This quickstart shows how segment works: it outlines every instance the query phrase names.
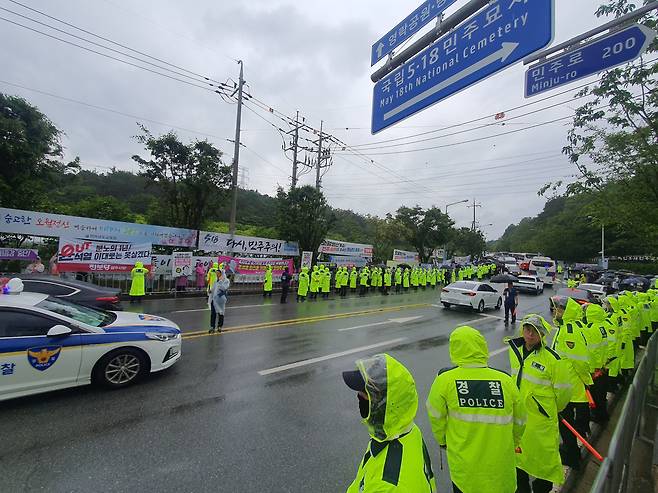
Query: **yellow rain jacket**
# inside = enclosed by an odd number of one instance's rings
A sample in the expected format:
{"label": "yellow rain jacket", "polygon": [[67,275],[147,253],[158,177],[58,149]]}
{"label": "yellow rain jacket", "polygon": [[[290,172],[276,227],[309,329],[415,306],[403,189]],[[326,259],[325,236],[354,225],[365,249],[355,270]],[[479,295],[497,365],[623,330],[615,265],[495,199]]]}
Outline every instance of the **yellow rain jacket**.
{"label": "yellow rain jacket", "polygon": [[560,484],[564,482],[564,473],[559,452],[560,437],[558,423],[558,413],[564,409],[571,399],[571,368],[557,353],[545,345],[545,338],[551,326],[539,315],[527,315],[520,324],[521,332],[526,324],[536,327],[542,338],[540,345],[531,351],[526,351],[523,337],[508,340],[512,376],[516,381],[516,386],[520,389],[521,399],[526,408],[528,417],[525,431],[521,440],[521,453],[516,455],[518,467],[532,476]]}
{"label": "yellow rain jacket", "polygon": [[217,275],[219,268],[219,264],[215,261],[212,266],[208,271],[206,275],[206,281],[207,291],[209,294],[213,286],[217,280]]}
{"label": "yellow rain jacket", "polygon": [[267,266],[264,277],[264,283],[263,288],[265,292],[270,292],[272,291],[273,283],[272,266]]}
{"label": "yellow rain jacket", "polygon": [[130,296],[145,296],[145,276],[149,271],[144,267],[142,262],[136,262],[134,267],[131,271],[131,285],[129,293]]}
{"label": "yellow rain jacket", "polygon": [[348,488],[346,493],[434,493],[436,488],[429,455],[420,430],[414,423],[418,405],[418,397],[413,377],[403,365],[387,354],[379,354],[367,359],[356,361],[357,367],[365,381],[366,392],[369,398],[369,414],[362,422],[367,426],[371,439],[359,466],[356,478]]}
{"label": "yellow rain jacket", "polygon": [[569,362],[573,371],[571,372],[573,391],[571,402],[588,402],[586,391],[586,386],[593,383],[590,371],[590,361],[587,341],[584,332],[584,326],[580,320],[582,316],[582,310],[579,304],[571,298],[568,298],[566,307],[561,321],[556,321],[557,329],[550,348],[559,354],[561,358]]}
{"label": "yellow rain jacket", "polygon": [[298,277],[298,282],[297,295],[302,297],[306,297],[308,293],[309,285],[309,280],[308,267],[302,267],[301,271]]}
{"label": "yellow rain jacket", "polygon": [[488,367],[488,350],[485,338],[477,330],[463,325],[454,330],[450,337],[450,356],[455,368],[448,368],[440,371],[433,384],[426,404],[433,433],[440,446],[447,446],[447,455],[452,482],[464,493],[513,493],[516,489],[516,465],[515,448],[519,446],[525,428],[526,412],[514,381],[507,373]]}

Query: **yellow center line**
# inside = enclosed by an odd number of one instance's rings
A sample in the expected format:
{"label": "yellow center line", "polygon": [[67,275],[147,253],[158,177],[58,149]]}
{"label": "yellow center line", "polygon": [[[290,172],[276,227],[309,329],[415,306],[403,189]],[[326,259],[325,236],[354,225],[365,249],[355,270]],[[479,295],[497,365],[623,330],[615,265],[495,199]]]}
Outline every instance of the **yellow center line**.
{"label": "yellow center line", "polygon": [[276,321],[238,326],[223,330],[219,333],[215,333],[211,334],[206,331],[196,331],[183,333],[182,337],[185,339],[193,339],[195,338],[243,332],[309,323],[353,317],[376,313],[382,313],[417,308],[424,308],[432,306],[430,303],[420,303],[416,304],[402,305],[389,307],[335,314]]}

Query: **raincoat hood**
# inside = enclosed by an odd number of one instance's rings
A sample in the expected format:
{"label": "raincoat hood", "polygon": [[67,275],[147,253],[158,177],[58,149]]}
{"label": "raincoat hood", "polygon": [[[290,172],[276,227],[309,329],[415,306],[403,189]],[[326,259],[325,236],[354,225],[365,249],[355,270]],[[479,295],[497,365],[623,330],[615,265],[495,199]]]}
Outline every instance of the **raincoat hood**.
{"label": "raincoat hood", "polygon": [[143,263],[141,262],[135,262],[135,268],[141,268],[139,269],[143,268]]}
{"label": "raincoat hood", "polygon": [[369,414],[363,421],[367,428],[371,437],[379,442],[390,441],[409,431],[416,415],[418,404],[418,397],[414,379],[405,366],[387,354],[379,354],[369,358],[356,361],[356,365],[364,379],[366,392],[369,398]]}
{"label": "raincoat hood", "polygon": [[565,310],[562,319],[564,323],[570,323],[582,319],[583,312],[581,306],[575,301],[571,298],[568,298]]}
{"label": "raincoat hood", "polygon": [[606,299],[611,308],[613,313],[619,311],[620,308],[618,299],[616,297],[612,296],[608,296]]}
{"label": "raincoat hood", "polygon": [[588,323],[596,323],[603,322],[606,318],[606,313],[603,307],[599,305],[595,304],[588,304],[586,310],[586,315]]}
{"label": "raincoat hood", "polygon": [[468,326],[462,326],[455,329],[450,336],[449,349],[452,363],[460,367],[482,367],[487,366],[488,356],[489,355],[487,343],[485,339],[480,332],[473,328]]}
{"label": "raincoat hood", "polygon": [[219,266],[218,262],[214,262],[212,266],[213,269],[218,269],[219,267]]}
{"label": "raincoat hood", "polygon": [[523,336],[524,325],[530,325],[534,327],[542,338],[542,344],[545,340],[545,339],[550,332],[552,327],[542,316],[535,314],[527,314],[522,320],[519,327],[520,331],[520,335]]}
{"label": "raincoat hood", "polygon": [[302,266],[302,273],[303,273],[307,274],[308,272],[308,267],[304,266],[303,268]]}

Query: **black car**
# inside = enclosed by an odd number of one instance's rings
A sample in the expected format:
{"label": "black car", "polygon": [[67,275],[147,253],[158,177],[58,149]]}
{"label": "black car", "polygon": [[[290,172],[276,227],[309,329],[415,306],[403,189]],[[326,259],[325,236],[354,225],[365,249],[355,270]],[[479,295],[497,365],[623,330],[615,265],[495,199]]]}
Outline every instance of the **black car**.
{"label": "black car", "polygon": [[20,277],[24,284],[24,291],[29,292],[33,292],[46,294],[57,297],[61,297],[82,305],[106,310],[117,311],[122,310],[120,299],[120,289],[114,288],[101,287],[91,283],[77,280],[72,280],[54,276],[21,274],[13,277]]}

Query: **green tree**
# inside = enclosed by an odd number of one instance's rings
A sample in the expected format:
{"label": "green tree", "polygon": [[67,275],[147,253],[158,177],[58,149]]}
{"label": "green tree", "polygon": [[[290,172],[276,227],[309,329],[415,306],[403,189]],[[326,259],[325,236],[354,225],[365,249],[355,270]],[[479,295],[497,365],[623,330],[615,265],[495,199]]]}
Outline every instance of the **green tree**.
{"label": "green tree", "polygon": [[139,125],[144,134],[135,137],[151,155],[151,160],[145,160],[136,154],[131,158],[141,165],[141,175],[149,179],[162,190],[163,197],[162,206],[166,209],[169,225],[199,230],[211,207],[226,198],[231,179],[231,167],[223,164],[221,158],[222,152],[207,141],[196,141],[187,145],[181,142],[173,131],[159,137],[154,137],[145,126]]}
{"label": "green tree", "polygon": [[69,210],[69,214],[85,217],[100,219],[130,222],[134,222],[134,216],[126,203],[112,196],[96,196],[91,198],[82,200],[71,206]]}
{"label": "green tree", "polygon": [[404,242],[403,237],[405,230],[404,226],[388,213],[384,219],[368,216],[369,220],[373,222],[375,226],[371,241],[374,250],[373,255],[373,260],[377,263],[386,263],[386,261],[392,259],[393,251],[396,247],[401,248],[411,248],[410,245]]}
{"label": "green tree", "polygon": [[449,245],[450,252],[454,255],[463,256],[480,257],[486,249],[486,241],[482,232],[478,230],[474,231],[470,228],[462,227],[455,231]]}
{"label": "green tree", "polygon": [[416,249],[420,257],[420,261],[424,263],[428,262],[434,249],[447,243],[451,237],[453,222],[450,218],[439,209],[435,207],[425,210],[418,206],[411,208],[402,206],[398,209],[396,213],[395,219],[402,227],[401,231],[405,240]]}
{"label": "green tree", "polygon": [[[648,57],[644,56],[637,61],[604,73],[598,82],[582,90],[577,96],[589,96],[589,101],[577,109],[564,152],[577,167],[581,177],[576,182],[569,184],[567,190],[569,195],[588,194],[590,198],[591,210],[607,227],[634,232],[643,239],[645,253],[658,253],[658,209],[654,206],[658,198],[658,76],[658,61],[647,61]],[[596,12],[597,16],[621,16],[636,8],[635,3],[627,0],[613,0],[601,5]],[[655,11],[642,18],[641,23],[655,30],[658,22]],[[658,40],[654,40],[647,52],[652,53],[658,51]]]}
{"label": "green tree", "polygon": [[311,186],[304,186],[291,189],[287,192],[280,186],[277,191],[277,198],[276,221],[279,238],[298,242],[301,250],[313,252],[315,258],[320,244],[326,237],[327,233],[335,219],[331,209],[322,193]]}
{"label": "green tree", "polygon": [[63,174],[73,173],[79,170],[79,159],[69,163],[62,162],[63,150],[60,142],[61,132],[43,113],[22,98],[10,96],[0,93],[0,203],[6,207],[25,209],[39,209],[44,195],[56,182],[58,177]]}

